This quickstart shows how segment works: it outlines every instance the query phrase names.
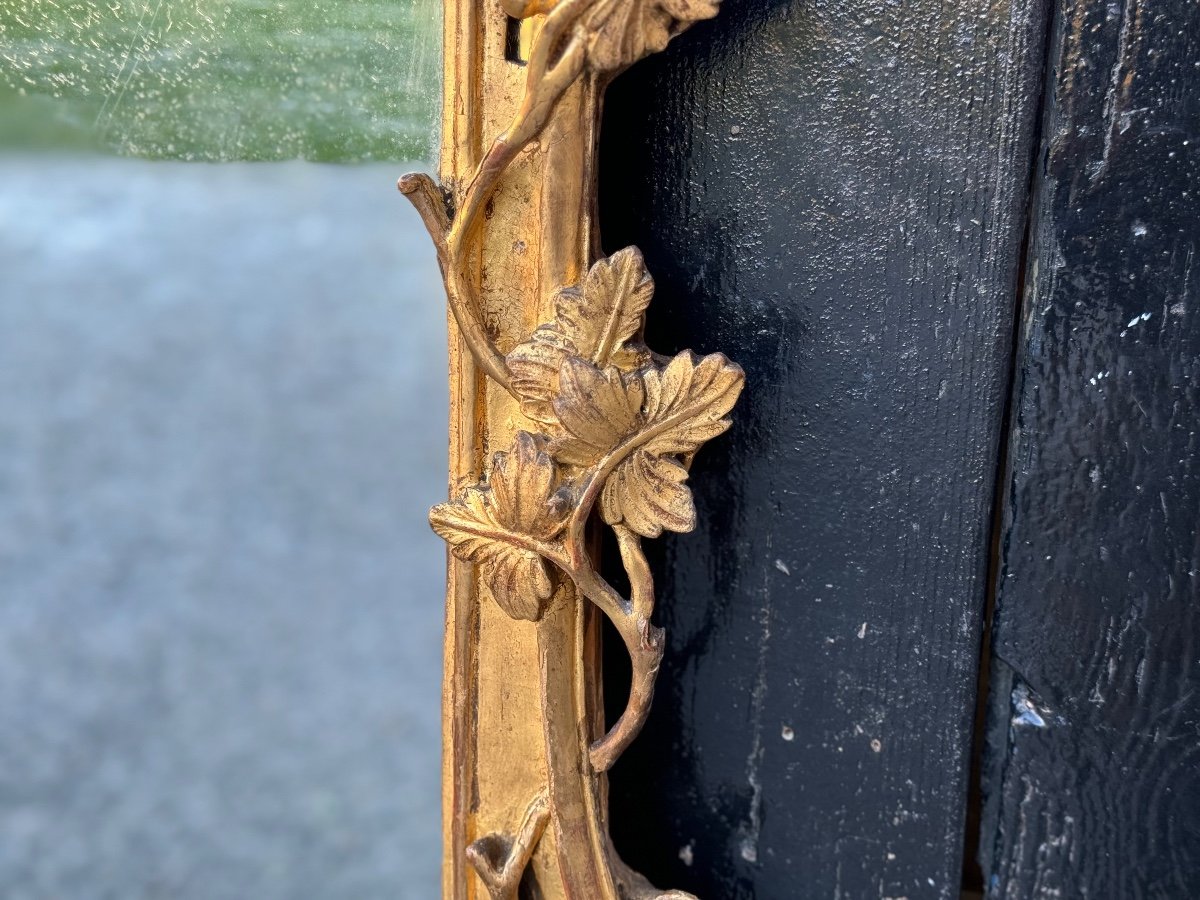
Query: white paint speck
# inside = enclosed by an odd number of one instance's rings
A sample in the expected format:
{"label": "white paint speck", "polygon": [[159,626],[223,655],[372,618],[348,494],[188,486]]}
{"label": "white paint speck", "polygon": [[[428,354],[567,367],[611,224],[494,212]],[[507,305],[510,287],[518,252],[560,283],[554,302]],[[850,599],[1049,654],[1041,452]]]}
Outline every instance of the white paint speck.
{"label": "white paint speck", "polygon": [[777,558],[774,563],[776,569],[786,575],[790,576],[790,570],[783,560]]}
{"label": "white paint speck", "polygon": [[873,752],[880,753],[882,749],[882,742],[877,738],[875,738],[870,741],[870,746]]}
{"label": "white paint speck", "polygon": [[690,841],[688,844],[679,849],[678,855],[681,861],[687,866],[692,866],[694,861],[694,850],[693,845]]}
{"label": "white paint speck", "polygon": [[1135,222],[1132,227],[1132,231],[1135,237],[1141,237],[1147,235],[1147,228],[1142,222]]}
{"label": "white paint speck", "polygon": [[1126,328],[1131,328],[1147,321],[1151,318],[1152,314],[1151,312],[1146,312],[1135,316],[1127,323]]}
{"label": "white paint speck", "polygon": [[1011,723],[1015,726],[1032,726],[1038,728],[1047,728],[1046,717],[1047,711],[1039,708],[1030,696],[1028,689],[1023,685],[1019,685],[1013,690],[1011,698],[1014,711]]}
{"label": "white paint speck", "polygon": [[781,738],[788,743],[794,741],[795,735],[793,728],[785,724],[781,728]]}
{"label": "white paint speck", "polygon": [[863,622],[860,628],[857,633],[857,637],[860,639],[864,639],[866,634],[867,628],[867,623]]}

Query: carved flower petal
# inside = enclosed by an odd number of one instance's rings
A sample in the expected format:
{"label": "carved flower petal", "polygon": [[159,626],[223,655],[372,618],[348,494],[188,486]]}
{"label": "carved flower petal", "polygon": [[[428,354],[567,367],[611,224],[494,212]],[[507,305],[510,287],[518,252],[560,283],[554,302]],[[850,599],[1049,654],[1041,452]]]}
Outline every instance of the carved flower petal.
{"label": "carved flower petal", "polygon": [[640,428],[624,444],[629,454],[609,476],[601,495],[601,516],[611,524],[623,522],[642,536],[655,537],[664,529],[687,532],[695,526],[694,498],[684,483],[688,475],[678,456],[693,454],[702,443],[730,427],[726,415],[740,392],[744,378],[740,369],[718,353],[699,360],[688,351],[671,360],[663,370],[649,370],[645,375],[645,409]]}
{"label": "carved flower petal", "polygon": [[595,71],[615,71],[631,64],[646,55],[664,48],[668,40],[698,19],[709,18],[716,14],[718,3],[711,0],[594,0],[590,11],[585,17],[585,27],[591,38],[588,48],[589,63]]}
{"label": "carved flower petal", "polygon": [[638,346],[626,346],[641,334],[645,311],[653,295],[654,286],[638,248],[629,247],[595,263],[589,271],[581,288],[565,287],[556,292],[554,299],[555,320],[538,327],[529,340],[517,346],[506,358],[513,390],[520,397],[522,412],[536,421],[549,425],[558,424],[551,400],[560,393],[560,370],[567,356],[577,356],[603,369],[612,364],[627,372],[648,362],[649,352]]}
{"label": "carved flower petal", "polygon": [[646,0],[595,0],[585,18],[584,27],[589,36],[588,55],[589,64],[596,71],[615,71],[625,67],[645,55],[645,42],[641,32],[642,7]]}
{"label": "carved flower petal", "polygon": [[497,454],[489,485],[469,487],[458,501],[440,504],[431,511],[430,520],[435,531],[446,540],[454,556],[480,566],[481,575],[499,605],[513,618],[538,620],[553,589],[548,567],[537,551],[535,541],[550,540],[568,512],[557,491],[556,467],[536,437],[519,431],[509,452]]}

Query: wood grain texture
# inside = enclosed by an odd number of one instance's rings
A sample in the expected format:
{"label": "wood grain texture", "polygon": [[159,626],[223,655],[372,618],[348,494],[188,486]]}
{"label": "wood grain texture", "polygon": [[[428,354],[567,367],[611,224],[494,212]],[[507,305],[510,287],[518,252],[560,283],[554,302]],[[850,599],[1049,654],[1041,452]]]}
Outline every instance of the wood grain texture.
{"label": "wood grain texture", "polygon": [[[658,283],[647,336],[661,350],[721,348],[747,369],[747,388],[732,431],[699,454],[693,471],[700,526],[694,534],[667,539],[653,562],[668,646],[650,724],[612,776],[612,830],[620,853],[654,880],[713,898],[949,898],[958,896],[968,759],[994,483],[1008,375],[1015,292],[1046,22],[1041,2],[730,2],[715,21],[697,26],[660,57],[636,66],[609,91],[600,168],[601,235],[607,250],[637,243]],[[623,698],[618,657],[606,659],[607,690]]]}
{"label": "wood grain texture", "polygon": [[993,681],[982,858],[992,897],[1019,900],[1047,898],[1188,898],[1200,896],[1200,521],[1200,204],[1200,6],[1190,0],[1133,0],[1111,5],[1069,0],[1058,11],[1021,341],[1000,584],[995,619]]}

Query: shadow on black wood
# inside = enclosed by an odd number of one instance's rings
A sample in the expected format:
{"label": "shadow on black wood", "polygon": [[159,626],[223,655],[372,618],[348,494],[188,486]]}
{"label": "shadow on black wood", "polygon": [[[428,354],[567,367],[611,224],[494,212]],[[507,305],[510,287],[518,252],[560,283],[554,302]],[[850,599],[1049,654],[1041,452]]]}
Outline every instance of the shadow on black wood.
{"label": "shadow on black wood", "polygon": [[709,898],[877,897],[958,898],[970,735],[1000,424],[1007,385],[1017,262],[1023,232],[1033,117],[1039,90],[1044,7],[1033,0],[966,9],[931,1],[843,3],[734,4],[619,80],[609,91],[601,154],[601,223],[606,249],[641,246],[658,287],[647,330],[658,348],[723,349],[746,369],[747,385],[730,431],[696,458],[699,529],[655,544],[653,563],[668,644],[651,721],[611,776],[612,832],[621,855],[655,881]]}

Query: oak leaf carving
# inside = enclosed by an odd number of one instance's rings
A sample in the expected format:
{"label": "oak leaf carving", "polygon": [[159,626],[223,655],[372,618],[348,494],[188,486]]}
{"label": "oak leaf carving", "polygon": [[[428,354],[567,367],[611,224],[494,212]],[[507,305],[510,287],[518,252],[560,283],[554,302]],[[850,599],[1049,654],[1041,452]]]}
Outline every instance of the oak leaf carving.
{"label": "oak leaf carving", "polygon": [[690,489],[686,486],[687,472],[680,458],[689,458],[703,443],[724,432],[731,425],[727,416],[743,387],[744,373],[720,353],[698,359],[688,350],[674,357],[664,369],[645,372],[643,424],[620,448],[624,456],[606,480],[600,499],[601,516],[609,525],[623,523],[643,537],[656,537],[665,529],[686,533],[695,527],[695,509]]}
{"label": "oak leaf carving", "polygon": [[581,287],[561,288],[554,296],[555,319],[537,328],[530,339],[514,349],[506,359],[513,389],[520,396],[522,413],[546,425],[557,423],[552,402],[559,392],[559,375],[567,357],[579,357],[602,369],[611,364],[627,372],[649,361],[649,352],[637,340],[643,326],[645,312],[653,295],[654,285],[638,248],[628,247],[592,265]]}
{"label": "oak leaf carving", "polygon": [[567,501],[558,489],[556,465],[536,437],[519,431],[510,451],[496,454],[488,485],[468,487],[459,500],[434,506],[429,518],[435,531],[447,541],[454,556],[479,565],[483,579],[500,606],[511,618],[538,621],[554,589],[547,566],[535,546],[552,538],[562,525],[569,510]]}

